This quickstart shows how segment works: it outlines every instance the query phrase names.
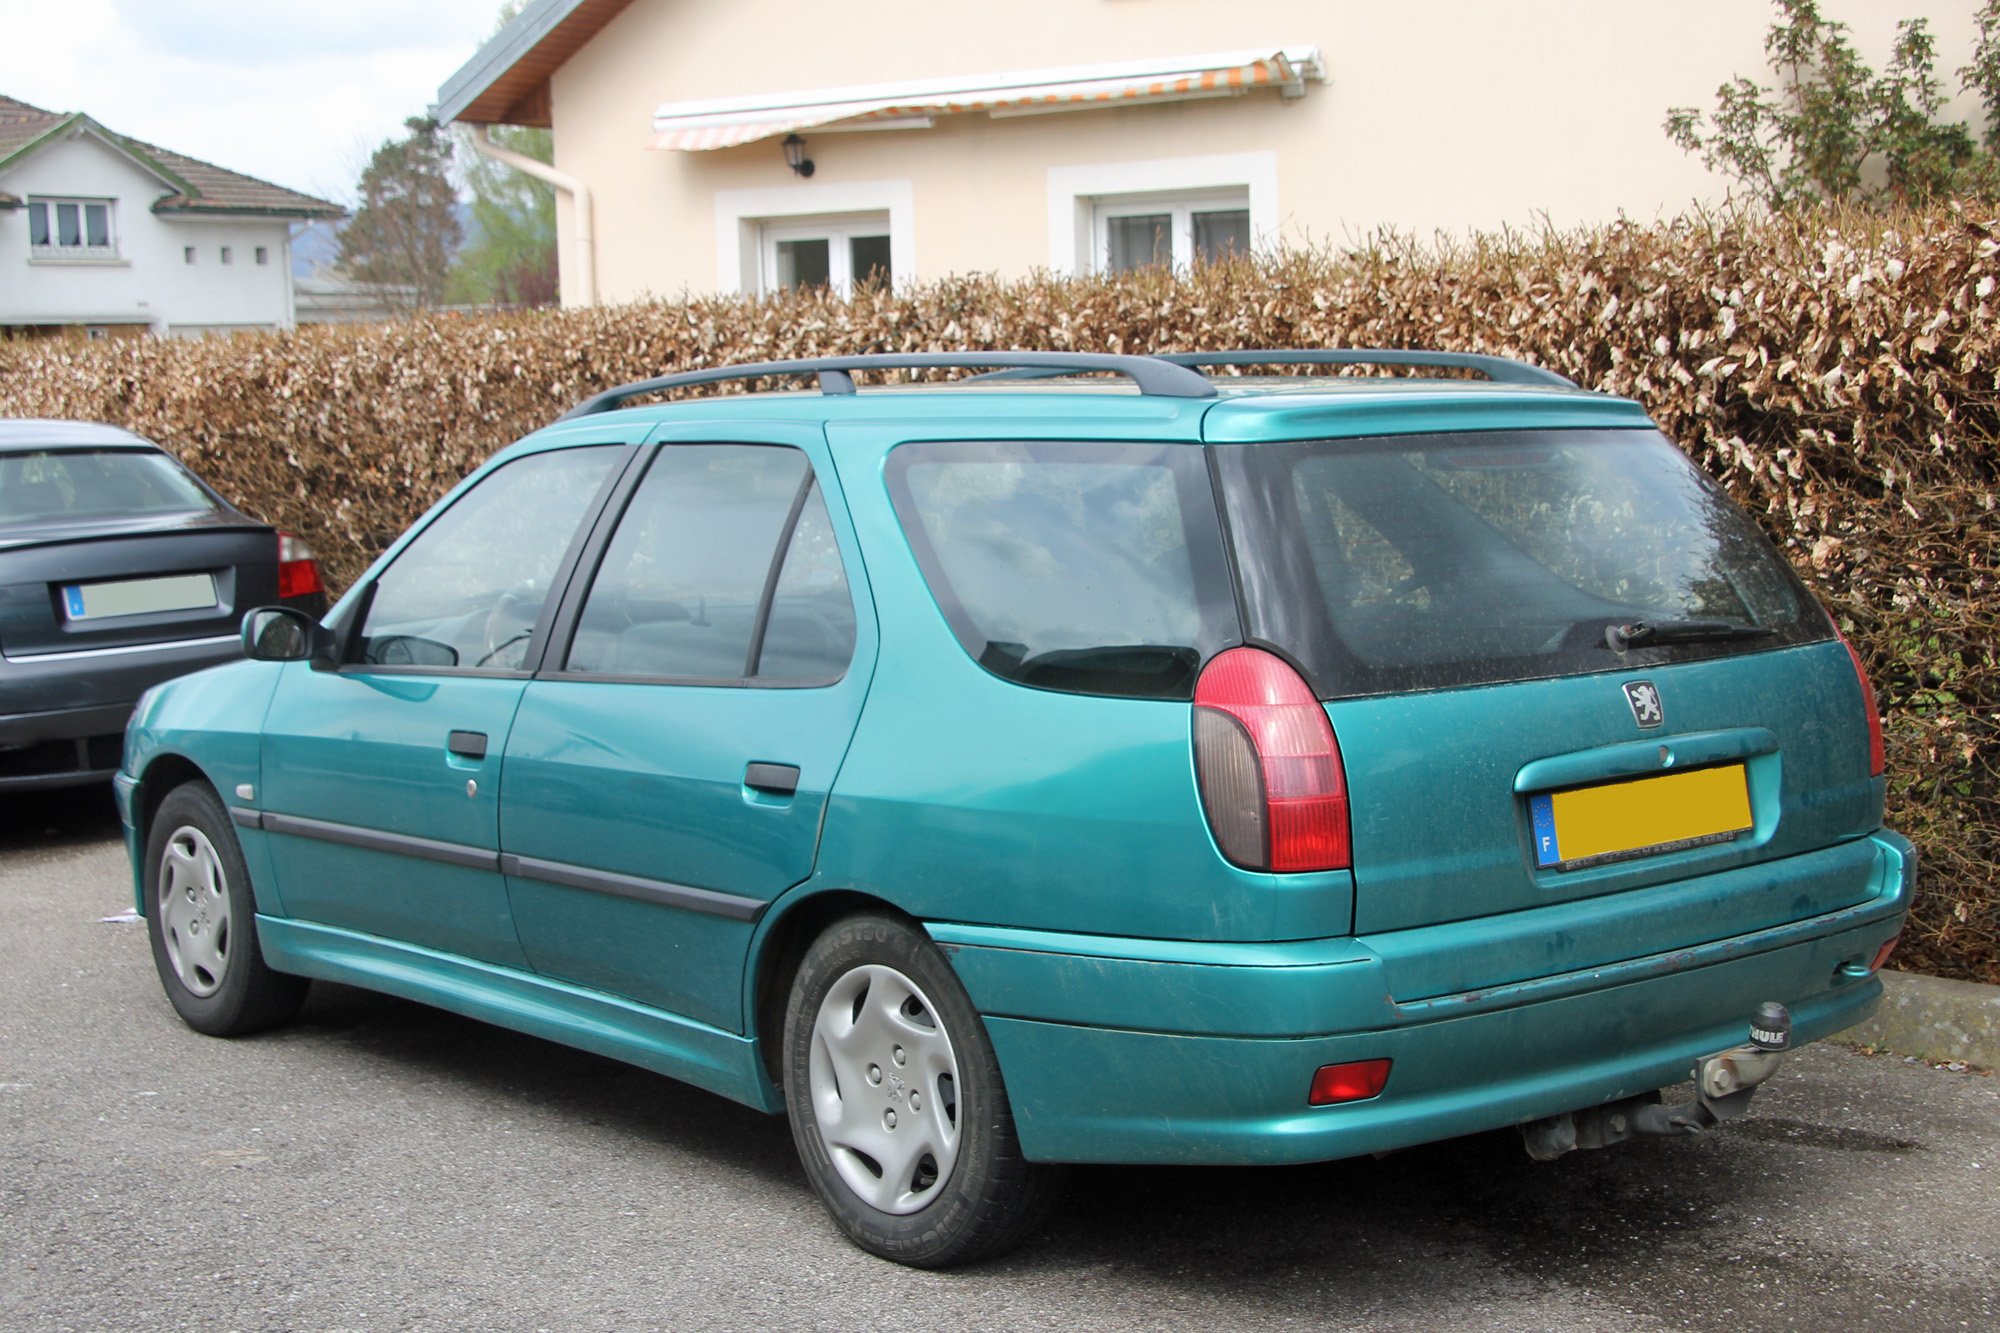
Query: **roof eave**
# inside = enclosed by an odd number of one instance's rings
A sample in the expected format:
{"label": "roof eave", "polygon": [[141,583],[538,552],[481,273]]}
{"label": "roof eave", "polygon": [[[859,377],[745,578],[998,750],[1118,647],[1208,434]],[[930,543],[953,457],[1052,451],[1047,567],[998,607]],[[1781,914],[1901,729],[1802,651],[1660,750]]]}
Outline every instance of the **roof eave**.
{"label": "roof eave", "polygon": [[149,154],[141,151],[130,141],[103,126],[84,113],[69,113],[54,123],[42,134],[23,144],[0,160],[1,171],[48,147],[69,133],[83,131],[176,191],[198,194],[187,181],[161,164]]}
{"label": "roof eave", "polygon": [[23,143],[10,152],[0,157],[0,171],[7,168],[47,146],[78,121],[86,118],[80,113],[70,113],[52,122],[43,133]]}
{"label": "roof eave", "polygon": [[161,215],[182,214],[186,215],[223,216],[231,215],[307,219],[336,219],[347,215],[347,209],[337,205],[268,206],[211,204],[200,201],[169,202],[165,198],[152,205],[151,211]]}
{"label": "roof eave", "polygon": [[462,119],[472,123],[503,123],[503,117],[526,101],[547,76],[547,70],[517,86],[497,87],[549,39],[570,39],[572,51],[593,37],[629,0],[533,0],[439,88],[438,100],[429,111],[440,124]]}

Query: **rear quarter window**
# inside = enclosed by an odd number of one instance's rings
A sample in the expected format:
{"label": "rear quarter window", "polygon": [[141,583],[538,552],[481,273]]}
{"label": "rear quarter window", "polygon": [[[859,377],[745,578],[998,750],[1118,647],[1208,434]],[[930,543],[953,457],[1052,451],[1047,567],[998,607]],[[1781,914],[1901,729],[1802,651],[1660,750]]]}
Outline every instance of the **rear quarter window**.
{"label": "rear quarter window", "polygon": [[1201,661],[1239,637],[1205,456],[1195,445],[1036,443],[904,444],[890,454],[888,479],[895,508],[932,592],[961,645],[983,668],[1018,684],[1064,692],[1150,698],[1190,699]]}

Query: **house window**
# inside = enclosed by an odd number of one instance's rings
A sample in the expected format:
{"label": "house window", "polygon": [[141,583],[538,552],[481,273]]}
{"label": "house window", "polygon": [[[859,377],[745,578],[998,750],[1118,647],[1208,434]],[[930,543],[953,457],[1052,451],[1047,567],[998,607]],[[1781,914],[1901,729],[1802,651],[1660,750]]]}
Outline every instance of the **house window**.
{"label": "house window", "polygon": [[36,257],[57,258],[112,258],[116,256],[111,200],[35,198],[28,205],[31,251]]}
{"label": "house window", "polygon": [[825,287],[844,297],[858,286],[888,286],[892,280],[889,214],[869,213],[766,222],[761,229],[762,255],[760,288],[765,294]]}
{"label": "house window", "polygon": [[1147,265],[1169,265],[1182,271],[1233,253],[1258,253],[1279,244],[1277,154],[1267,151],[1234,154],[1052,167],[1048,169],[1049,269],[1059,275],[1117,272]]}
{"label": "house window", "polygon": [[220,262],[225,265],[229,265],[233,263],[233,259],[232,248],[228,246],[223,246],[219,248]]}
{"label": "house window", "polygon": [[184,263],[188,265],[192,265],[196,263],[196,247],[192,246],[188,246],[184,248]]}
{"label": "house window", "polygon": [[1234,189],[1177,194],[1105,196],[1094,201],[1094,270],[1113,274],[1157,263],[1184,270],[1198,264],[1218,261],[1232,254],[1247,255],[1251,247],[1250,206],[1247,189]]}
{"label": "house window", "polygon": [[907,285],[920,271],[915,242],[913,182],[907,179],[848,182],[825,182],[747,190],[719,190],[714,193],[719,289],[754,295],[819,283],[843,295],[870,281]]}
{"label": "house window", "polygon": [[268,247],[262,246],[256,246],[254,253],[255,263],[260,266],[268,266]]}

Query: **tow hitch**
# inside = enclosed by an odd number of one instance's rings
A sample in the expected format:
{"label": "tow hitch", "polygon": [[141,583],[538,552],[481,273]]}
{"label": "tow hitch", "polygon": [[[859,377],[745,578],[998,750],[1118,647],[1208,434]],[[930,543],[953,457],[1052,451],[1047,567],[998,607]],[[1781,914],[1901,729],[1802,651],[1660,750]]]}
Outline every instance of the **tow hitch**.
{"label": "tow hitch", "polygon": [[1766,1001],[1758,1006],[1750,1025],[1750,1042],[1701,1058],[1693,1071],[1695,1100],[1675,1107],[1663,1105],[1658,1091],[1615,1102],[1535,1120],[1519,1126],[1528,1155],[1537,1160],[1552,1160],[1574,1149],[1600,1149],[1642,1135],[1691,1135],[1744,1114],[1757,1087],[1775,1073],[1790,1044],[1791,1018],[1785,1005]]}

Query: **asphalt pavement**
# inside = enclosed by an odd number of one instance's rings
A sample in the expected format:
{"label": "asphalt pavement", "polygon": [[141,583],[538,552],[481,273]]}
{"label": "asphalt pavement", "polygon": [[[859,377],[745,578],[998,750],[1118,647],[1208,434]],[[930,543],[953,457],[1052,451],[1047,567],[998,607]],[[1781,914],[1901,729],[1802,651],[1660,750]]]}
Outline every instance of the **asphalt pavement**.
{"label": "asphalt pavement", "polygon": [[1507,1132],[1375,1158],[1293,1169],[1077,1169],[1058,1216],[1016,1254],[941,1275],[904,1270],[852,1250],[825,1221],[797,1166],[784,1122],[637,1069],[399,1000],[320,983],[296,1027],[237,1042],[203,1038],[181,1026],[159,991],[142,924],[99,921],[130,905],[129,878],[107,792],[9,798],[0,809],[0,1330],[259,1331],[952,1329],[1800,1330],[2000,1330],[2000,1079],[1821,1044],[1794,1056],[1745,1119],[1701,1140],[1650,1141],[1533,1164]]}

